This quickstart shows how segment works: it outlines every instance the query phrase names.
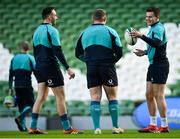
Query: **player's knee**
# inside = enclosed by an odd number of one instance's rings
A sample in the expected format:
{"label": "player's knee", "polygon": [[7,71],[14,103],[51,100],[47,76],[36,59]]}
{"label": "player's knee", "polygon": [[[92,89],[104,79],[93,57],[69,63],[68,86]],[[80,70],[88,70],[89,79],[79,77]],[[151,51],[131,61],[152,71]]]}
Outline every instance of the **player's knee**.
{"label": "player's knee", "polygon": [[63,101],[65,100],[65,96],[64,93],[57,93],[59,94],[55,94],[56,99]]}
{"label": "player's knee", "polygon": [[164,94],[159,92],[158,94],[157,92],[155,96],[156,100],[161,100],[165,99],[165,98]]}
{"label": "player's knee", "polygon": [[147,92],[146,93],[146,99],[150,101],[153,100],[154,96],[153,93]]}

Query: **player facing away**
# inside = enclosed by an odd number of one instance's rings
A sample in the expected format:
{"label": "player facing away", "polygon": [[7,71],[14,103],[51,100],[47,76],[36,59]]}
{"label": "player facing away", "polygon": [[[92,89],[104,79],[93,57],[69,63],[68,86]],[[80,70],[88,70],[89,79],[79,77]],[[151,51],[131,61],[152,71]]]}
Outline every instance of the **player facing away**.
{"label": "player facing away", "polygon": [[105,25],[106,23],[106,11],[102,9],[98,9],[94,11],[92,16],[93,24],[84,30],[81,34],[77,41],[75,52],[75,56],[79,59],[86,63],[87,71],[87,85],[90,92],[91,100],[90,111],[94,126],[94,134],[101,134],[100,122],[101,108],[100,103],[102,95],[102,88],[104,88],[107,98],[109,102],[109,111],[111,116],[113,128],[112,132],[115,134],[123,133],[124,130],[119,127],[118,118],[118,104],[117,97],[118,81],[115,67],[115,63],[122,57],[122,45],[119,37],[116,31],[110,27]]}
{"label": "player facing away", "polygon": [[32,120],[31,125],[29,129],[29,134],[41,134],[45,133],[37,128],[38,117],[42,106],[48,94],[48,88],[50,87],[52,90],[54,94],[56,99],[57,111],[60,117],[59,116],[59,121],[62,125],[64,130],[63,129],[64,134],[78,134],[80,133],[77,129],[72,127],[70,123],[70,121],[67,115],[66,105],[65,102],[64,81],[62,73],[59,67],[59,61],[60,61],[66,70],[71,79],[75,77],[75,73],[74,72],[69,66],[67,63],[63,53],[61,49],[61,45],[59,37],[59,33],[57,29],[53,26],[58,17],[57,16],[56,11],[54,7],[48,7],[43,9],[42,14],[43,22],[42,24],[38,26],[33,35],[33,44],[34,54],[36,62],[35,73],[36,71],[36,76],[38,83],[38,94],[37,98],[33,107]]}
{"label": "player facing away", "polygon": [[27,131],[26,123],[25,118],[32,110],[32,109],[34,102],[34,98],[33,89],[31,81],[31,76],[32,72],[34,72],[35,65],[35,61],[33,56],[29,54],[28,55],[29,46],[28,42],[22,42],[20,46],[21,52],[21,53],[15,55],[12,59],[10,64],[9,77],[9,88],[11,91],[13,82],[14,80],[15,97],[16,95],[17,105],[19,110],[19,114],[18,117],[15,118],[15,121],[20,131]]}
{"label": "player facing away", "polygon": [[[168,59],[166,55],[166,49],[167,41],[165,29],[163,25],[161,24],[159,20],[160,16],[160,9],[155,7],[151,7],[146,10],[146,22],[149,27],[150,25],[150,29],[148,35],[146,36],[142,34],[134,29],[131,34],[134,37],[140,38],[147,43],[147,50],[143,50],[139,49],[134,53],[138,56],[142,56],[147,55],[150,63],[147,74],[146,92],[146,96],[150,118],[150,124],[145,128],[139,130],[139,132],[158,132],[165,133],[169,132],[168,124],[167,119],[167,109],[164,92],[169,71],[169,64]],[[161,126],[159,129],[157,126],[157,122],[156,111],[158,108],[161,118]]]}

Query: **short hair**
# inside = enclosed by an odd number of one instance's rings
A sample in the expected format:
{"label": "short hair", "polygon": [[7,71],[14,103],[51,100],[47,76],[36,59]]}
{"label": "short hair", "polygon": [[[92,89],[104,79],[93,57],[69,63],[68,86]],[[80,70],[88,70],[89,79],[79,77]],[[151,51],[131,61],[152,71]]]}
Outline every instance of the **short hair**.
{"label": "short hair", "polygon": [[53,7],[47,7],[43,9],[42,12],[42,16],[43,20],[47,18],[50,14],[51,14],[52,10],[56,9]]}
{"label": "short hair", "polygon": [[153,12],[156,17],[159,17],[160,15],[160,9],[156,7],[150,7],[148,8],[147,8],[146,12]]}
{"label": "short hair", "polygon": [[93,19],[95,20],[99,20],[100,22],[103,18],[104,16],[105,18],[107,14],[105,10],[101,9],[96,9],[93,13]]}
{"label": "short hair", "polygon": [[26,51],[30,50],[29,49],[29,43],[26,41],[22,42],[20,45],[20,49]]}

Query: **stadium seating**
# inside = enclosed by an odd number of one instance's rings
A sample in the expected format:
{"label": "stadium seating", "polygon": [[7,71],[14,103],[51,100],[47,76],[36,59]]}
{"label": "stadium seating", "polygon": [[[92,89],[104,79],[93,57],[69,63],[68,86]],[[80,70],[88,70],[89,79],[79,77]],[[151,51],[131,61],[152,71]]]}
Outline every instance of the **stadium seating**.
{"label": "stadium seating", "polygon": [[[135,56],[133,53],[127,53],[117,64],[117,72],[119,79],[119,89],[118,100],[145,100],[144,90],[145,92],[145,82],[147,66],[148,66],[147,58],[145,57],[140,58]],[[180,78],[179,72],[180,62],[179,63],[180,57],[178,51],[179,49],[180,31],[176,24],[172,23],[165,23],[164,25],[167,31],[168,41],[167,53],[171,67],[170,68],[170,72],[168,80],[168,86],[176,82],[176,80],[179,80]],[[65,81],[66,97],[68,101],[88,101],[89,103],[90,98],[88,89],[86,87],[86,78],[84,74],[83,75],[79,69],[75,69],[76,77],[74,80],[69,80],[67,76],[63,70],[63,73],[65,77]],[[1,58],[0,64],[5,66],[0,66],[1,77],[0,75],[0,80],[4,81],[8,81],[8,70],[10,61],[12,56],[6,48],[5,50],[1,44],[0,47],[0,60]],[[51,103],[52,105],[47,104],[44,108],[44,114],[51,115],[55,115],[57,114],[55,109],[49,111],[53,104],[55,103]],[[132,47],[133,46],[127,46],[131,52],[136,48],[145,48],[145,43],[139,39],[136,45]],[[86,109],[80,108],[81,110],[78,112],[72,109],[73,110],[69,112],[73,115],[77,115],[81,114],[88,115],[89,111],[86,106]],[[171,92],[172,90],[172,95],[179,95],[179,88],[173,90],[174,86],[170,86]],[[106,115],[108,112],[107,105],[102,105],[102,113]],[[123,111],[128,107],[122,108],[125,107],[120,105],[121,110],[120,111],[121,115],[123,113],[128,113],[128,109],[126,112]],[[37,84],[33,76],[33,86],[37,89]],[[147,28],[143,28],[139,30],[144,33],[147,33]],[[166,87],[166,94],[168,95],[170,94],[170,90]],[[4,90],[1,91],[5,93],[8,88],[6,86]],[[103,94],[102,100],[106,99],[105,95]],[[132,109],[130,107],[129,113]],[[2,105],[2,100],[1,103]]]}
{"label": "stadium seating", "polygon": [[[32,0],[29,2],[22,0],[15,1],[9,0],[4,0],[0,2],[0,13],[1,17],[0,24],[0,41],[4,45],[0,44],[0,81],[8,81],[8,70],[10,61],[13,55],[17,53],[20,42],[26,40],[30,42],[32,41],[32,35],[36,27],[42,22],[40,12],[47,5],[56,7],[59,17],[56,27],[60,30],[63,50],[68,61],[73,68],[75,68],[76,76],[75,80],[69,80],[66,74],[63,72],[65,76],[66,90],[66,97],[69,103],[68,106],[71,106],[72,101],[84,101],[83,108],[78,105],[68,111],[73,115],[77,115],[81,114],[85,115],[89,115],[89,109],[86,109],[90,102],[89,90],[86,88],[85,65],[74,57],[74,49],[76,41],[81,31],[86,27],[91,24],[91,13],[96,8],[104,8],[108,13],[108,20],[107,24],[116,29],[120,35],[125,52],[130,52],[124,55],[124,57],[115,65],[118,67],[117,72],[119,79],[119,90],[118,99],[121,101],[120,106],[120,114],[129,114],[133,109],[133,104],[128,104],[122,101],[131,100],[144,100],[145,82],[147,66],[148,67],[147,58],[137,58],[132,52],[135,48],[145,48],[145,43],[139,39],[135,46],[127,46],[123,38],[125,29],[130,26],[140,29],[141,32],[146,33],[148,29],[145,26],[145,9],[150,6],[159,6],[161,9],[161,20],[165,25],[168,37],[168,46],[167,51],[171,67],[168,81],[168,85],[175,83],[180,77],[178,70],[180,66],[180,59],[178,51],[180,47],[180,17],[179,19],[180,11],[179,4],[180,0],[157,0],[146,1],[146,3],[141,0],[119,0],[121,1],[109,0],[100,1],[94,0],[87,1],[79,0],[74,1],[68,0],[54,0],[56,1],[48,0],[45,1],[41,0]],[[57,114],[55,109],[51,109],[54,105],[54,98],[51,98],[44,107],[43,111],[44,115],[55,115]],[[106,115],[108,114],[107,106],[107,102],[103,102],[102,107],[102,113]],[[36,91],[37,89],[36,82],[33,76],[33,85]],[[7,85],[4,89],[1,85],[0,90],[7,91]],[[167,87],[166,94],[170,95],[170,90]],[[174,89],[173,93],[178,94],[178,89]],[[103,93],[103,101],[107,98]],[[0,99],[2,105],[2,96]],[[79,107],[78,111],[75,110]]]}
{"label": "stadium seating", "polygon": [[[17,47],[22,40],[26,40],[31,42],[32,33],[39,23],[40,24],[42,22],[40,13],[43,7],[48,5],[55,6],[59,15],[59,20],[57,25],[58,29],[62,30],[62,43],[65,47],[64,49],[74,48],[75,42],[81,31],[87,26],[91,23],[91,15],[92,11],[96,8],[103,8],[107,10],[108,14],[108,20],[107,24],[110,25],[118,30],[118,32],[122,39],[123,45],[125,45],[125,40],[124,42],[123,35],[124,31],[128,26],[132,26],[138,28],[145,26],[145,16],[144,9],[152,5],[159,6],[161,9],[162,14],[161,17],[163,22],[170,22],[179,23],[180,19],[178,16],[180,11],[178,7],[179,0],[175,0],[171,1],[170,0],[166,0],[162,3],[160,0],[156,0],[149,1],[145,3],[139,0],[129,1],[112,1],[106,0],[102,2],[94,0],[87,2],[80,0],[74,1],[73,3],[69,0],[63,0],[49,1],[51,0],[44,1],[40,0],[40,1],[33,0],[28,3],[22,0],[16,2],[12,2],[11,0],[1,1],[0,13],[3,20],[1,20],[0,29],[3,33],[0,34],[0,42],[3,42],[5,47],[11,48],[12,52],[16,53],[16,48],[10,47],[13,46]],[[80,63],[74,59],[72,53],[68,58],[69,61],[74,61],[72,66],[79,67]],[[66,53],[69,50],[65,50]]]}

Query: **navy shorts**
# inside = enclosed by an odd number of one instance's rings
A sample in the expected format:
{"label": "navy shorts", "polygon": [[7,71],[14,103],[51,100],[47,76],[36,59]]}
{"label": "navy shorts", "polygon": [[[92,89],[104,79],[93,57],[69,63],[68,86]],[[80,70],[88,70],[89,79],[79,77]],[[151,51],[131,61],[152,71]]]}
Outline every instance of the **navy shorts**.
{"label": "navy shorts", "polygon": [[64,80],[61,70],[56,68],[45,68],[47,69],[43,68],[45,69],[38,69],[34,72],[36,72],[36,76],[38,83],[45,82],[47,86],[51,87],[64,86]]}
{"label": "navy shorts", "polygon": [[90,88],[95,87],[100,85],[104,85],[113,87],[118,85],[118,81],[115,67],[113,66],[115,65],[87,65],[87,84],[88,88]]}
{"label": "navy shorts", "polygon": [[15,89],[17,100],[16,99],[18,107],[20,112],[22,112],[25,107],[30,106],[32,108],[34,103],[34,99],[33,88],[31,87],[27,88],[15,88]]}
{"label": "navy shorts", "polygon": [[166,65],[150,65],[148,69],[147,76],[147,81],[149,81],[153,83],[160,84],[166,84],[167,78],[168,78],[169,70],[169,64],[164,64]]}

